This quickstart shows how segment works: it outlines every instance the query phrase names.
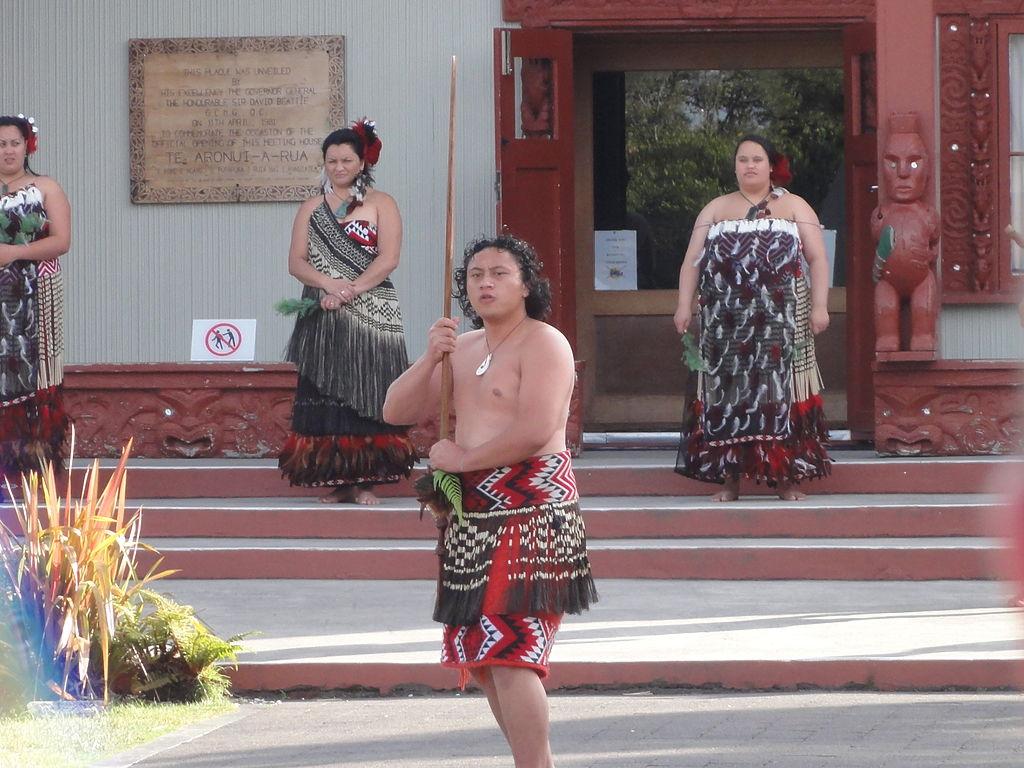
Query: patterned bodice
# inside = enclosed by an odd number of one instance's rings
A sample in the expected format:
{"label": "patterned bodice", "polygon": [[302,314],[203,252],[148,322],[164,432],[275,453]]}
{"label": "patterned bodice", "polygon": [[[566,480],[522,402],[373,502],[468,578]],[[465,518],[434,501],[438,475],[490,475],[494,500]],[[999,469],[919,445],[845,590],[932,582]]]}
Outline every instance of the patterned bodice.
{"label": "patterned bodice", "polygon": [[0,242],[5,243],[26,244],[46,235],[48,230],[48,224],[42,191],[32,183],[14,192],[0,196]]}
{"label": "patterned bodice", "polygon": [[376,255],[377,253],[378,230],[376,225],[366,220],[356,219],[340,223],[345,234],[356,243]]}
{"label": "patterned bodice", "polygon": [[793,221],[776,218],[764,218],[753,220],[722,220],[710,226],[699,265],[704,280],[717,280],[719,290],[730,284],[738,286],[751,281],[758,283],[785,281],[802,274],[801,259],[802,247],[797,226]]}

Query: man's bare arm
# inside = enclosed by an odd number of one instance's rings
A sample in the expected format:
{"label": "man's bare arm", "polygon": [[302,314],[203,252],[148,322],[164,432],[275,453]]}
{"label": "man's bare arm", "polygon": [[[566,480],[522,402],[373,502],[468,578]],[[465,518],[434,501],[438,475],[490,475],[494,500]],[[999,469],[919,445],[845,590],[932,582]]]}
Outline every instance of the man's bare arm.
{"label": "man's bare arm", "polygon": [[440,395],[440,363],[444,354],[454,352],[457,341],[457,324],[454,319],[440,318],[429,330],[427,350],[410,368],[391,384],[388,390],[383,408],[383,419],[390,424],[403,425],[419,423],[439,411]]}

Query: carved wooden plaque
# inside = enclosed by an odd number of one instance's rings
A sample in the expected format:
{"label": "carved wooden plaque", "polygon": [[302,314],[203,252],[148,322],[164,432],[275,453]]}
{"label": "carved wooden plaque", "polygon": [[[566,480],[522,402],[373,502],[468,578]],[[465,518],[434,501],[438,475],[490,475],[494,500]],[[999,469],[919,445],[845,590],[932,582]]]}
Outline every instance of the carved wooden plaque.
{"label": "carved wooden plaque", "polygon": [[182,38],[130,40],[129,48],[131,198],[136,203],[264,201],[296,201],[317,193],[321,142],[328,132],[344,125],[344,37],[309,37]]}

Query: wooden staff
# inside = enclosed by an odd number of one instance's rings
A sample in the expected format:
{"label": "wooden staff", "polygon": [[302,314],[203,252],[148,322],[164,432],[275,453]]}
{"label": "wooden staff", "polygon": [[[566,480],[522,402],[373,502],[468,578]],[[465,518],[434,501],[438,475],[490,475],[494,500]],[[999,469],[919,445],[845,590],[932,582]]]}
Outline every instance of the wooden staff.
{"label": "wooden staff", "polygon": [[[457,58],[453,54],[451,62],[448,161],[445,255],[443,286],[443,316],[451,319],[451,293],[454,243],[454,197],[456,80]],[[447,439],[450,435],[450,403],[453,387],[453,375],[449,353],[444,353],[442,361],[440,433],[440,439]]]}

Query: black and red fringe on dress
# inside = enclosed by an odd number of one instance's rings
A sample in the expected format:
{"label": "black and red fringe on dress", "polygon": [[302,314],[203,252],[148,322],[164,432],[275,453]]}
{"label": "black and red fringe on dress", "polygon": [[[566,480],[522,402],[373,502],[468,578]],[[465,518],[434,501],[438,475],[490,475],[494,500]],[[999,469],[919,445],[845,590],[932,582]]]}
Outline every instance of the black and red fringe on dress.
{"label": "black and red fringe on dress", "polygon": [[[388,386],[408,367],[398,295],[391,280],[385,280],[338,310],[318,310],[297,319],[285,358],[298,367],[299,379],[292,415],[292,427],[279,458],[279,467],[292,485],[337,487],[391,483],[408,476],[416,460],[416,451],[404,428],[385,424],[381,413]],[[311,216],[308,234],[310,263],[321,272],[335,278],[356,279],[377,256],[375,225],[359,220],[339,223],[325,201]],[[302,296],[319,301],[324,292],[306,285]]]}
{"label": "black and red fringe on dress", "polygon": [[[0,429],[0,469],[14,484],[21,473],[41,470],[43,462],[51,462],[56,472],[62,470],[70,421],[63,404],[63,277],[58,259],[39,262],[20,259],[0,269]],[[7,223],[0,230],[0,243],[28,243],[48,235],[43,192],[32,184],[0,198],[0,209]]]}
{"label": "black and red fringe on dress", "polygon": [[730,477],[742,476],[773,486],[827,476],[831,469],[826,447],[828,434],[823,411],[822,386],[809,325],[810,297],[802,265],[799,234],[796,224],[779,218],[721,221],[711,227],[698,267],[701,323],[700,352],[706,369],[699,374],[697,392],[684,419],[676,472],[706,482],[723,483]]}
{"label": "black and red fringe on dress", "polygon": [[513,466],[461,474],[463,517],[449,516],[442,538],[441,568],[433,619],[444,624],[442,665],[464,669],[489,664],[525,666],[547,675],[547,658],[563,613],[583,613],[597,598],[586,547],[586,537],[570,455],[568,451],[533,457]]}

